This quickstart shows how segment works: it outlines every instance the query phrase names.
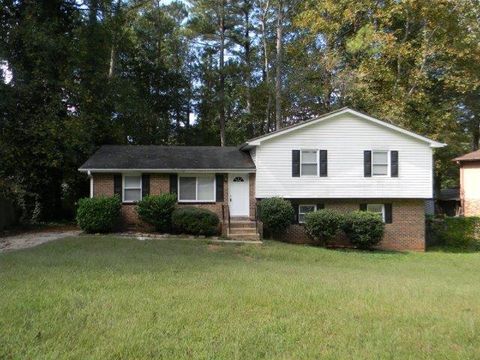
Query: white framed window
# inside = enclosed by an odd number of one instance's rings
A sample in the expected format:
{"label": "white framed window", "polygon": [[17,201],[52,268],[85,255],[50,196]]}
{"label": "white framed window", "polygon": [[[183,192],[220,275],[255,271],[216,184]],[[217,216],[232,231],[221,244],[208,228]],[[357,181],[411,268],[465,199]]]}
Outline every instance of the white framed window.
{"label": "white framed window", "polygon": [[383,150],[373,150],[372,153],[372,176],[388,176],[389,170],[389,151]]}
{"label": "white framed window", "polygon": [[301,150],[301,157],[300,161],[301,167],[301,176],[318,176],[318,150]]}
{"label": "white framed window", "polygon": [[179,201],[184,202],[215,202],[215,176],[191,176],[178,176]]}
{"label": "white framed window", "polygon": [[367,208],[366,206],[367,211],[376,213],[380,214],[383,221],[384,223],[385,221],[385,208],[384,204],[367,204]]}
{"label": "white framed window", "polygon": [[301,204],[303,205],[299,205],[298,212],[298,222],[300,223],[304,223],[305,221],[305,215],[308,213],[313,212],[317,210],[317,206],[315,205],[311,205]]}
{"label": "white framed window", "polygon": [[122,184],[122,201],[126,203],[132,203],[140,201],[142,198],[142,175],[131,175],[123,175]]}

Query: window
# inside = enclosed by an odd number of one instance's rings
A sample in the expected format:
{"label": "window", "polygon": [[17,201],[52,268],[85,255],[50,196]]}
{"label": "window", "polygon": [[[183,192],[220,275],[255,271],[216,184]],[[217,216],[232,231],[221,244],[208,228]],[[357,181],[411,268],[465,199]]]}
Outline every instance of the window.
{"label": "window", "polygon": [[375,176],[384,176],[388,175],[388,151],[372,151],[372,175]]}
{"label": "window", "polygon": [[179,179],[179,200],[189,202],[215,202],[215,178],[212,176],[180,176]]}
{"label": "window", "polygon": [[316,211],[316,205],[299,205],[298,220],[299,223],[304,223],[305,221],[305,216],[307,213]]}
{"label": "window", "polygon": [[314,176],[318,175],[318,161],[317,150],[302,150],[301,153],[301,175],[304,176]]}
{"label": "window", "polygon": [[380,214],[381,217],[384,222],[385,222],[385,209],[384,204],[367,204],[367,211],[376,213]]}
{"label": "window", "polygon": [[124,175],[123,180],[123,202],[136,202],[142,200],[142,179],[141,175]]}

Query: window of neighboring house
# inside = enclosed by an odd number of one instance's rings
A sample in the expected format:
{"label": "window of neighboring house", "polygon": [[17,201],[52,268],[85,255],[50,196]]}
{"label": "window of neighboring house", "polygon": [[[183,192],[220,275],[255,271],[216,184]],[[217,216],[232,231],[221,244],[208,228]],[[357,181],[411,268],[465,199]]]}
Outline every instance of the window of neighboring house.
{"label": "window of neighboring house", "polygon": [[372,175],[375,176],[387,176],[388,174],[388,164],[389,166],[388,156],[389,152],[387,151],[372,151]]}
{"label": "window of neighboring house", "polygon": [[179,176],[179,200],[189,202],[215,202],[215,178],[212,176]]}
{"label": "window of neighboring house", "polygon": [[316,211],[316,205],[299,205],[298,218],[298,222],[300,223],[304,223],[305,221],[305,215],[308,213]]}
{"label": "window of neighboring house", "polygon": [[139,202],[142,198],[142,179],[141,175],[124,175],[123,180],[123,202]]}
{"label": "window of neighboring house", "polygon": [[385,209],[384,204],[367,204],[367,211],[376,213],[380,214],[381,217],[384,222],[385,222]]}
{"label": "window of neighboring house", "polygon": [[302,150],[301,153],[301,175],[304,176],[314,176],[318,175],[318,151],[316,150]]}

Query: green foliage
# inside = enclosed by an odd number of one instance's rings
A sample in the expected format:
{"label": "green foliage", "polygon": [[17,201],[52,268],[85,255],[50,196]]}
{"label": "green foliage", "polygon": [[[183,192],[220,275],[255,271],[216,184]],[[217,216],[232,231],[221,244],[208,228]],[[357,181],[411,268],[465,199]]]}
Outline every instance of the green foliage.
{"label": "green foliage", "polygon": [[78,224],[83,231],[90,233],[106,233],[112,231],[118,224],[120,219],[121,201],[117,195],[113,197],[105,197],[83,198],[79,200],[78,205],[76,219]]}
{"label": "green foliage", "polygon": [[144,197],[140,202],[138,202],[136,210],[141,220],[155,227],[156,231],[163,232],[169,232],[171,229],[171,222],[172,214],[175,209],[177,198],[175,194],[166,193],[159,195],[152,195]]}
{"label": "green foliage", "polygon": [[429,236],[433,238],[433,244],[438,245],[445,246],[449,248],[454,248],[466,250],[480,250],[480,239],[479,235],[480,227],[480,217],[446,217],[444,218],[439,218],[427,219],[427,228],[430,233]]}
{"label": "green foliage", "polygon": [[193,207],[180,207],[173,211],[172,218],[172,227],[177,233],[210,236],[218,234],[219,230],[219,217],[214,213],[205,209]]}
{"label": "green foliage", "polygon": [[281,198],[275,197],[264,199],[259,203],[258,214],[259,218],[263,223],[266,229],[274,235],[278,235],[288,227],[291,223],[294,215],[294,211],[290,202]]}
{"label": "green foliage", "polygon": [[384,229],[384,224],[379,214],[366,211],[355,211],[345,215],[341,227],[347,236],[351,244],[361,249],[368,249],[379,243],[383,237]]}
{"label": "green foliage", "polygon": [[315,242],[320,244],[325,245],[334,239],[342,223],[343,219],[343,215],[336,211],[327,209],[323,209],[318,211],[307,213],[305,219],[305,229],[308,234],[313,238]]}

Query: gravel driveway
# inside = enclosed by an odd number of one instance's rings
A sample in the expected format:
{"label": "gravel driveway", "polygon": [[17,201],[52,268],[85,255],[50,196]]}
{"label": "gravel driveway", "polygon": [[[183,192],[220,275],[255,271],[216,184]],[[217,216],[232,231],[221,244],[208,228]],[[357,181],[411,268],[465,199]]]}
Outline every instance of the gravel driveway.
{"label": "gravel driveway", "polygon": [[0,253],[6,251],[15,250],[32,247],[51,241],[67,237],[80,235],[81,231],[79,230],[66,230],[62,231],[53,231],[31,232],[21,234],[17,235],[4,237],[0,238]]}

